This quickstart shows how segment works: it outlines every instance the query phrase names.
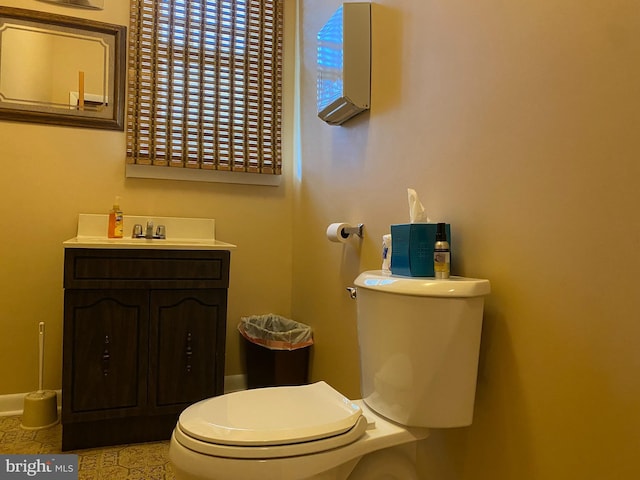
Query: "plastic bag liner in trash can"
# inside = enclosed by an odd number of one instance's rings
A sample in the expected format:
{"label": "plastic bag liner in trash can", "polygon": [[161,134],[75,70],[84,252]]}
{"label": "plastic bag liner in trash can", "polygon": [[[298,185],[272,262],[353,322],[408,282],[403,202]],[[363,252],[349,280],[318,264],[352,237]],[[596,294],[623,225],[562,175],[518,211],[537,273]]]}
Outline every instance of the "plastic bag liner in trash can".
{"label": "plastic bag liner in trash can", "polygon": [[304,324],[273,314],[242,317],[238,327],[239,332],[246,341],[245,346],[247,369],[247,382],[248,388],[289,385],[300,385],[308,382],[309,347],[313,344],[313,336],[311,328]]}

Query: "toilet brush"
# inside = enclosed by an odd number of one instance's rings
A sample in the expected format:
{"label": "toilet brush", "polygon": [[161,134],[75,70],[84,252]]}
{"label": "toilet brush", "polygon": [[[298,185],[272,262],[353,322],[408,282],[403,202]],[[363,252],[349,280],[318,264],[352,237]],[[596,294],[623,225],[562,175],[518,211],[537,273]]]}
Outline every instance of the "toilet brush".
{"label": "toilet brush", "polygon": [[24,401],[24,406],[21,426],[25,429],[38,429],[47,428],[54,425],[58,422],[57,403],[57,395],[55,391],[51,391],[43,390],[44,350],[44,346],[45,326],[44,322],[40,322],[38,335],[39,339],[39,355],[38,359],[39,369],[39,374],[38,391],[26,394]]}

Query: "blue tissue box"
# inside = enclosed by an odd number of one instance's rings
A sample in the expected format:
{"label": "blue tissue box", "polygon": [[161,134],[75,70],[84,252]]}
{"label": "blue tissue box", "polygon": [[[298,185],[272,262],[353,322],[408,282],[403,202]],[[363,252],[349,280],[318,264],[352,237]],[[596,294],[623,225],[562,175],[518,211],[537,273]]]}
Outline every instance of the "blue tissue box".
{"label": "blue tissue box", "polygon": [[[434,277],[434,247],[436,240],[437,223],[411,223],[409,224],[399,224],[391,225],[392,248],[391,261],[391,272],[395,275],[418,277]],[[450,224],[446,224],[445,229],[451,251],[451,241]]]}

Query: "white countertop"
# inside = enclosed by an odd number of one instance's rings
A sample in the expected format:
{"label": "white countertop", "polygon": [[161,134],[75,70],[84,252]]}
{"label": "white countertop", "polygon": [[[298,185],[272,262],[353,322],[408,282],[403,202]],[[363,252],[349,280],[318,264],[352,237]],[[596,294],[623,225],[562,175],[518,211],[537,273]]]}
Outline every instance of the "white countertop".
{"label": "white countertop", "polygon": [[[63,242],[64,248],[151,249],[196,250],[234,250],[237,246],[215,239],[215,219],[200,218],[163,217],[124,215],[124,237],[120,239],[107,238],[108,214],[79,214],[77,236]],[[148,221],[153,221],[154,229],[159,225],[165,225],[167,239],[131,238],[134,223],[141,224],[144,232]]]}

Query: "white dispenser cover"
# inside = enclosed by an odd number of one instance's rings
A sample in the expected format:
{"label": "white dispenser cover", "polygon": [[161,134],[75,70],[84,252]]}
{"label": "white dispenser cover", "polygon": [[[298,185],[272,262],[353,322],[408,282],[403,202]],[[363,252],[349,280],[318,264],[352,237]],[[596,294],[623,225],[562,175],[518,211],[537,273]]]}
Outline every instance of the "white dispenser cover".
{"label": "white dispenser cover", "polygon": [[179,427],[187,434],[202,441],[224,445],[249,446],[284,445],[315,440],[341,434],[351,429],[362,415],[361,408],[324,382],[318,382],[310,385],[287,387],[275,387],[240,391],[204,400],[189,407],[179,417]]}
{"label": "white dispenser cover", "polygon": [[371,47],[371,4],[367,2],[349,2],[341,6],[318,33],[317,70],[317,102],[318,116],[328,124],[339,125],[370,107]]}

